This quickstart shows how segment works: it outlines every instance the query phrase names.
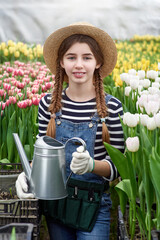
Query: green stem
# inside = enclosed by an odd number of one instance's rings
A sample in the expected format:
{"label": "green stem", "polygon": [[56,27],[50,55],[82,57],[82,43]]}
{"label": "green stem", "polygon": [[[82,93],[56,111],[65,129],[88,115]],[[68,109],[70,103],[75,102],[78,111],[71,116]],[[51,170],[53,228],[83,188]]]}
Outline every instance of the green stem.
{"label": "green stem", "polygon": [[133,206],[133,213],[132,213],[133,215],[132,219],[131,232],[131,239],[134,239],[135,231],[136,217],[136,202],[134,198],[133,200],[133,204],[132,202]]}

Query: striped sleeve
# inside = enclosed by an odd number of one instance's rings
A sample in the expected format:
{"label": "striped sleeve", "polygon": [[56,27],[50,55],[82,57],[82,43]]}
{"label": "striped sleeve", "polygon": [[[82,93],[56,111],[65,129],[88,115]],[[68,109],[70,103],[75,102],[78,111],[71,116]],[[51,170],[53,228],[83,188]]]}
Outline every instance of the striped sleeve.
{"label": "striped sleeve", "polygon": [[37,137],[37,138],[42,136],[46,135],[46,131],[48,123],[49,123],[50,117],[50,111],[49,113],[48,109],[50,102],[51,96],[52,95],[48,94],[41,98],[39,105],[38,114],[39,133]]}
{"label": "striped sleeve", "polygon": [[[108,116],[106,120],[106,122],[110,136],[110,144],[114,147],[118,149],[123,153],[124,153],[124,138],[123,131],[121,123],[120,118],[123,119],[123,110],[121,102],[116,98],[114,97],[112,97],[108,104]],[[118,177],[119,175],[119,174],[116,167],[112,161],[110,157],[107,152],[105,159],[110,165],[111,167],[111,175],[109,179],[106,180],[112,181]]]}

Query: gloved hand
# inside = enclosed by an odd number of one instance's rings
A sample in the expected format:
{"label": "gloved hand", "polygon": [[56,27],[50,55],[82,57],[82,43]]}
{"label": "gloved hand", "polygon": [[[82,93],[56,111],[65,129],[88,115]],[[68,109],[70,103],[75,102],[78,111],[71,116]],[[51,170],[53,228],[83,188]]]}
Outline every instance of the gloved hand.
{"label": "gloved hand", "polygon": [[19,175],[16,181],[16,188],[17,196],[21,199],[26,199],[30,198],[30,199],[34,198],[34,194],[30,193],[26,193],[28,192],[28,187],[27,180],[26,176],[24,172],[23,172],[20,174]]}
{"label": "gloved hand", "polygon": [[72,159],[70,167],[73,173],[80,175],[81,175],[88,172],[92,172],[94,168],[95,163],[93,157],[92,159],[88,151],[84,151],[84,147],[82,146],[81,146],[77,148],[77,152],[74,152],[72,155]]}

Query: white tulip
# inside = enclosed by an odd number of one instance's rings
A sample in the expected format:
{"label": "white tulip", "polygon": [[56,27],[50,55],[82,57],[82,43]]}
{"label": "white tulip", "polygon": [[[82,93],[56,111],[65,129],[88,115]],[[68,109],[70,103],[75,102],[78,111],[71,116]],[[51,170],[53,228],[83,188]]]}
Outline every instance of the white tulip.
{"label": "white tulip", "polygon": [[155,82],[160,82],[160,77],[156,77],[155,80]]}
{"label": "white tulip", "polygon": [[138,73],[139,79],[144,79],[145,77],[145,71],[143,70],[138,70]]}
{"label": "white tulip", "polygon": [[158,77],[158,71],[150,70],[148,71],[147,72],[147,78],[154,79],[157,77]]}
{"label": "white tulip", "polygon": [[160,62],[158,62],[158,70],[160,70]]}
{"label": "white tulip", "polygon": [[148,95],[149,94],[148,90],[143,90],[140,95]]}
{"label": "white tulip", "polygon": [[136,137],[129,137],[126,139],[126,143],[127,149],[131,152],[137,152],[139,148],[139,139],[136,135]]}
{"label": "white tulip", "polygon": [[159,100],[157,101],[153,101],[145,102],[144,105],[145,110],[148,115],[152,114],[152,115],[156,114],[159,110]]}
{"label": "white tulip", "polygon": [[138,101],[136,103],[136,108],[138,112],[139,108],[142,113],[143,111],[143,107],[140,107]]}
{"label": "white tulip", "polygon": [[156,129],[156,125],[155,118],[153,117],[149,117],[147,123],[147,128],[148,130],[152,130]]}
{"label": "white tulip", "polygon": [[153,94],[148,94],[147,99],[148,97],[148,102],[151,101],[158,101],[158,100],[160,97],[158,94],[155,94],[151,95]]}
{"label": "white tulip", "polygon": [[143,89],[143,87],[144,86],[140,85],[138,87],[138,94],[140,95]]}
{"label": "white tulip", "polygon": [[151,81],[148,79],[144,79],[142,85],[145,89],[146,88],[150,87]]}
{"label": "white tulip", "polygon": [[128,86],[130,82],[129,74],[127,73],[124,73],[120,74],[120,76],[121,80],[127,84]]}
{"label": "white tulip", "polygon": [[132,87],[129,86],[125,87],[125,96],[129,96],[130,92],[131,92],[131,88]]}
{"label": "white tulip", "polygon": [[140,122],[143,126],[147,126],[147,122],[149,117],[147,114],[140,114],[139,118],[140,116]]}
{"label": "white tulip", "polygon": [[124,114],[123,119],[123,123],[129,127],[136,127],[138,123],[137,116],[134,114],[129,113],[131,112],[127,112],[125,113]]}
{"label": "white tulip", "polygon": [[149,87],[148,90],[149,94],[153,94],[151,95],[155,94],[158,94],[159,90],[158,88],[154,87]]}
{"label": "white tulip", "polygon": [[159,82],[153,82],[152,85],[152,87],[155,87],[159,89],[160,85]]}
{"label": "white tulip", "polygon": [[126,126],[127,124],[127,119],[131,117],[131,113],[129,112],[125,112],[123,116],[123,122]]}
{"label": "white tulip", "polygon": [[131,75],[130,82],[130,87],[134,90],[136,90],[138,88],[139,84],[139,78],[140,77]]}
{"label": "white tulip", "polygon": [[139,97],[138,98],[138,103],[140,107],[144,107],[145,101],[146,103],[148,98],[147,95],[144,94]]}
{"label": "white tulip", "polygon": [[135,69],[131,69],[128,71],[129,75],[136,75],[136,73],[137,73]]}
{"label": "white tulip", "polygon": [[154,115],[155,123],[156,123],[156,127],[160,128],[160,113],[158,113]]}

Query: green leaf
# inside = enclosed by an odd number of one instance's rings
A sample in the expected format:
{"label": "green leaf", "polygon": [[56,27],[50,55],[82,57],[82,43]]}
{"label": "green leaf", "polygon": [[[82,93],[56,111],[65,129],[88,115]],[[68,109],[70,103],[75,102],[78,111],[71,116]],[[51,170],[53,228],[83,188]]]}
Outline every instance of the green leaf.
{"label": "green leaf", "polygon": [[126,193],[126,194],[131,201],[133,198],[133,194],[130,180],[129,179],[125,179],[123,180],[116,185],[115,187],[117,190],[117,188],[121,190]]}
{"label": "green leaf", "polygon": [[10,161],[6,158],[2,159],[1,158],[0,163],[10,163]]}
{"label": "green leaf", "polygon": [[24,148],[26,155],[29,161],[30,159],[31,161],[31,157],[30,144],[29,146],[28,144],[24,146]]}
{"label": "green leaf", "polygon": [[14,226],[12,229],[11,236],[10,240],[16,240],[16,230]]}
{"label": "green leaf", "polygon": [[125,157],[123,153],[122,153],[116,148],[105,142],[104,141],[104,145],[108,153],[111,158],[111,159],[117,168],[119,173],[123,180],[124,179],[130,179],[130,172],[128,168],[127,158]]}
{"label": "green leaf", "polygon": [[7,124],[6,117],[4,117],[2,121],[2,141],[4,145],[3,146],[2,156],[0,157],[4,158],[7,157],[8,154],[7,149],[7,142],[5,141],[7,141],[6,137],[7,129]]}
{"label": "green leaf", "polygon": [[144,239],[146,239],[147,234],[147,230],[145,222],[145,211],[142,211],[139,206],[137,206],[137,210],[136,215],[140,229],[141,234],[143,235]]}
{"label": "green leaf", "polygon": [[117,192],[119,197],[121,210],[123,214],[124,215],[126,208],[126,206],[128,199],[127,195],[124,191],[117,187],[117,189],[115,186],[115,188]]}
{"label": "green leaf", "polygon": [[15,145],[13,137],[13,133],[16,132],[16,112],[14,112],[11,117],[10,121],[9,122],[7,134],[7,143],[8,153],[8,157],[9,161],[13,161],[14,155],[14,151]]}
{"label": "green leaf", "polygon": [[150,155],[150,160],[149,162],[151,174],[153,185],[156,189],[157,193],[158,191],[159,197],[160,199],[160,184],[159,186],[160,182],[160,157],[155,150],[155,147],[153,147],[152,150],[152,155]]}

